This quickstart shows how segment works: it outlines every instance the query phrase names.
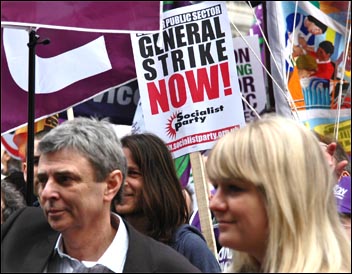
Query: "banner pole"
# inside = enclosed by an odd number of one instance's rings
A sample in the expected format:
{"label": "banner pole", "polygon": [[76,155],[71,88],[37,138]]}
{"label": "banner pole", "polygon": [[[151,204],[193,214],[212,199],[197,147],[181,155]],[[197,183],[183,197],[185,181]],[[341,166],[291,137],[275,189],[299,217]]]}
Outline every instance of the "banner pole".
{"label": "banner pole", "polygon": [[28,206],[31,206],[33,202],[32,198],[33,194],[33,179],[34,173],[33,169],[34,163],[33,165],[34,149],[34,131],[35,109],[35,49],[37,42],[38,38],[35,30],[31,30],[29,34],[29,43],[27,44],[29,48],[29,62],[28,85],[28,118],[27,137],[28,135],[27,142],[27,160],[26,158],[27,166],[27,180],[26,201]]}
{"label": "banner pole", "polygon": [[35,50],[37,44],[42,44],[46,45],[50,43],[50,39],[46,39],[38,43],[39,37],[36,33],[36,29],[31,29],[29,35],[29,43],[26,44],[29,48],[28,79],[28,115],[27,138],[27,153],[26,157],[27,167],[27,178],[26,201],[28,206],[32,206],[33,202],[33,191],[34,169],[34,164],[33,160],[34,156],[34,132],[35,110],[35,62],[36,54]]}
{"label": "banner pole", "polygon": [[73,120],[74,119],[74,115],[73,108],[71,107],[67,109],[67,120]]}
{"label": "banner pole", "polygon": [[214,232],[213,228],[211,215],[209,207],[209,200],[208,183],[206,179],[205,172],[205,168],[203,160],[200,151],[190,153],[190,158],[192,169],[192,174],[194,179],[195,191],[197,200],[199,216],[200,220],[201,228],[202,233],[206,240],[207,244],[209,248],[213,253],[216,258],[218,258],[218,255],[215,240]]}

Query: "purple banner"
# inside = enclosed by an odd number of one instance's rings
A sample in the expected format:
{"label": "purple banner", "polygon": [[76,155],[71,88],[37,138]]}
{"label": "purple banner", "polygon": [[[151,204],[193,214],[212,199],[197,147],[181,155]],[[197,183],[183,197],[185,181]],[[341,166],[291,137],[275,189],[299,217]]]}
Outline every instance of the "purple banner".
{"label": "purple banner", "polygon": [[[139,92],[137,79],[136,79],[126,84],[112,89],[102,94],[97,95],[92,99],[88,101],[73,107],[73,112],[75,117],[82,116],[87,117],[91,117],[104,118],[108,117],[110,122],[115,124],[124,125],[132,125],[133,119],[140,96]],[[65,111],[59,114],[60,118],[67,119],[67,112]]]}
{"label": "purple banner", "polygon": [[136,31],[140,32],[151,31],[159,31],[160,27],[161,1],[62,1],[1,1],[1,25],[31,26],[61,29],[66,29],[86,31],[111,32],[119,32],[123,31],[127,32]]}
{"label": "purple banner", "polygon": [[[99,94],[124,84],[136,78],[136,74],[130,36],[125,34],[107,34],[49,29],[39,29],[37,33],[42,39],[49,38],[52,42],[48,45],[37,45],[36,50],[36,77],[35,116],[36,120],[52,114],[61,112],[72,106],[77,105],[94,97]],[[5,133],[23,125],[27,124],[28,74],[28,49],[27,44],[29,39],[28,32],[23,30],[2,28],[1,63],[1,134]]]}

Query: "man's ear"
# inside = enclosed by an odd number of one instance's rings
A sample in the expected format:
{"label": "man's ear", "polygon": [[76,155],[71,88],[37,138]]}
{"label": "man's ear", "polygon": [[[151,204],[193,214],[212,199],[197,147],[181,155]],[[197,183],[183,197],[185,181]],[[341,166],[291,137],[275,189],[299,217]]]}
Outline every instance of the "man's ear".
{"label": "man's ear", "polygon": [[22,162],[22,170],[24,179],[27,183],[27,163],[26,162]]}
{"label": "man's ear", "polygon": [[104,195],[107,200],[112,201],[122,186],[123,178],[122,172],[119,170],[113,170],[108,176],[106,182],[106,188],[104,192]]}

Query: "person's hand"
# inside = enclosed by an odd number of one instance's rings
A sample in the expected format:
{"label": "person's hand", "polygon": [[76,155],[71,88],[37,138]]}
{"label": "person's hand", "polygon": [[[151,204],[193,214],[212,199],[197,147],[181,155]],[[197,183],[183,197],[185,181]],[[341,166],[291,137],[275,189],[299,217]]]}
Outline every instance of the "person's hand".
{"label": "person's hand", "polygon": [[304,51],[304,49],[302,47],[298,46],[293,46],[293,48],[292,57],[295,58],[297,57],[305,54]]}
{"label": "person's hand", "polygon": [[299,45],[304,49],[306,49],[307,45],[307,44],[306,40],[302,37],[299,37],[298,40]]}
{"label": "person's hand", "polygon": [[321,143],[322,148],[324,149],[325,155],[329,165],[330,166],[334,169],[336,174],[339,179],[343,172],[345,167],[348,165],[348,161],[347,160],[343,160],[339,162],[337,162],[336,157],[335,159],[334,154],[336,150],[337,145],[336,142],[333,142],[328,145],[324,144],[326,143]]}

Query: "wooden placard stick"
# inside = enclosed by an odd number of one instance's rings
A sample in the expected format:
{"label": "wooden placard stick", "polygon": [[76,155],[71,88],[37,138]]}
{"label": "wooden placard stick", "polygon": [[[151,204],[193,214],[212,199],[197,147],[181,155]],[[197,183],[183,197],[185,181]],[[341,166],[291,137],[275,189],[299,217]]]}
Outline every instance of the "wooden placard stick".
{"label": "wooden placard stick", "polygon": [[200,220],[201,228],[202,233],[206,240],[208,246],[217,259],[218,257],[212,221],[211,214],[209,207],[209,198],[208,183],[206,179],[205,166],[200,152],[193,152],[189,154],[192,168],[192,173],[194,181],[195,191],[197,200],[199,216]]}
{"label": "wooden placard stick", "polygon": [[74,119],[74,115],[73,108],[71,107],[67,109],[67,119],[69,120],[73,120]]}

